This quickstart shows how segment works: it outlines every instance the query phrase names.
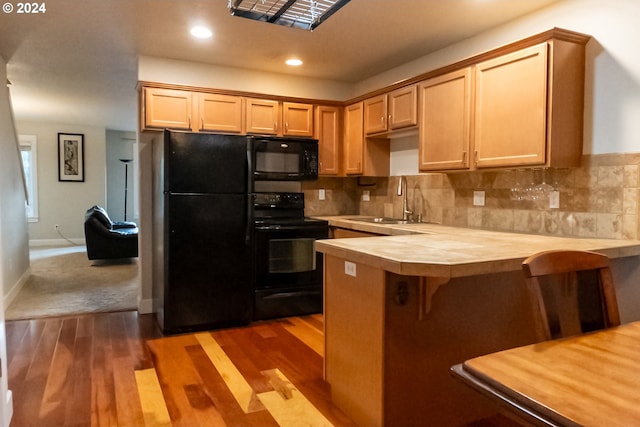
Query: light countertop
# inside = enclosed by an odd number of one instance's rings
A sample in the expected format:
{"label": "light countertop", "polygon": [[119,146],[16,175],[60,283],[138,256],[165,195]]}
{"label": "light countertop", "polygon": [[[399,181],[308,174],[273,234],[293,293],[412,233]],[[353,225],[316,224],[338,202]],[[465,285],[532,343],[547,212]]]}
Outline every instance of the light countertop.
{"label": "light countertop", "polygon": [[382,224],[353,221],[348,218],[357,218],[356,214],[348,216],[325,216],[321,218],[329,221],[330,226],[381,234],[385,236],[320,240],[316,241],[316,249],[325,254],[378,267],[397,274],[447,278],[459,277],[490,273],[520,270],[522,261],[527,257],[539,251],[555,249],[588,250],[600,252],[612,258],[616,258],[640,255],[640,241],[587,238],[574,238],[491,231],[447,226],[426,223],[402,224]]}

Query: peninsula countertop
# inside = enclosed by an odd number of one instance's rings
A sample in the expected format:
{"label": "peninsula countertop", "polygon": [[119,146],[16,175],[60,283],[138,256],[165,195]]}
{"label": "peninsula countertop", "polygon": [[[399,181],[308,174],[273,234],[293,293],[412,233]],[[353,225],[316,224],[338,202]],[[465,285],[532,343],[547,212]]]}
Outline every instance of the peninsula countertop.
{"label": "peninsula countertop", "polygon": [[591,238],[577,238],[493,231],[440,225],[431,223],[385,224],[371,223],[352,220],[358,215],[343,216],[324,216],[331,226],[380,234],[384,236],[320,240],[316,241],[316,249],[320,252],[354,262],[359,262],[377,267],[396,274],[445,278],[451,278],[519,270],[523,259],[539,251],[557,249],[588,250],[600,252],[612,258],[620,258],[640,255],[640,241]]}

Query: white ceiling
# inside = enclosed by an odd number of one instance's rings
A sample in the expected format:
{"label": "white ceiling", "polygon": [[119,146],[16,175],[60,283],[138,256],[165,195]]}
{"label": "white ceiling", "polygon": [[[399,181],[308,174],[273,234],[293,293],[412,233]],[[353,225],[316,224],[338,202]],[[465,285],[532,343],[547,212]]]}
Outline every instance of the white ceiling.
{"label": "white ceiling", "polygon": [[[229,15],[227,0],[53,0],[46,3],[46,13],[36,14],[0,13],[0,54],[8,64],[7,71],[17,120],[102,126],[116,130],[135,130],[137,123],[137,55],[144,55],[284,73],[348,82],[359,81],[554,3],[559,0],[352,0],[313,32],[254,21]],[[192,39],[188,30],[195,23],[205,23],[215,33],[211,39],[200,41]],[[284,58],[295,54],[305,61],[304,66],[293,69],[284,65]]]}

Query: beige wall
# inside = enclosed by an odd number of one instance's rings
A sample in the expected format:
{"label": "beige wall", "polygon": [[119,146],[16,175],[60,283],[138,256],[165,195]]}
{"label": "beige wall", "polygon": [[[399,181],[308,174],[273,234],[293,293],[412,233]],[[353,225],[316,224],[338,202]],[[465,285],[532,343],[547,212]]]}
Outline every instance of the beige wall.
{"label": "beige wall", "polygon": [[[19,134],[37,135],[38,157],[38,186],[40,221],[29,225],[29,239],[35,241],[58,243],[62,237],[55,231],[55,224],[59,224],[61,235],[76,242],[84,243],[84,212],[94,204],[105,205],[106,187],[106,132],[104,128],[69,124],[18,122],[17,127]],[[85,182],[58,182],[58,132],[65,133],[84,134],[85,174]]]}
{"label": "beige wall", "polygon": [[272,73],[266,73],[243,69],[225,67],[207,64],[173,60],[144,56],[140,56],[138,63],[138,77],[140,81],[158,82],[190,86],[242,91],[271,95],[330,100],[342,100],[347,99],[351,96],[352,85],[335,81],[323,80]]}

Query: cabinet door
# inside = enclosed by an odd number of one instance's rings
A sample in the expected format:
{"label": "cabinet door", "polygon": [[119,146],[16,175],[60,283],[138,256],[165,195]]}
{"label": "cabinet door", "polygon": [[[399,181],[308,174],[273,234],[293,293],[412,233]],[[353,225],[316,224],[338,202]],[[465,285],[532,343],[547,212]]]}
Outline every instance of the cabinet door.
{"label": "cabinet door", "polygon": [[419,170],[424,171],[455,169],[463,169],[468,167],[468,155],[470,139],[471,113],[471,69],[467,68],[436,77],[419,84],[421,109],[419,137]]}
{"label": "cabinet door", "polygon": [[340,118],[341,110],[339,107],[327,106],[318,106],[316,109],[316,131],[315,136],[319,142],[319,175],[338,175],[340,171]]}
{"label": "cabinet door", "polygon": [[363,146],[364,142],[363,127],[363,103],[360,102],[355,104],[345,107],[345,119],[344,123],[345,129],[344,136],[344,169],[346,174],[363,174]]}
{"label": "cabinet door", "polygon": [[279,105],[278,101],[270,100],[247,98],[246,101],[246,132],[251,133],[277,135],[280,127],[279,124],[280,113],[279,115]]}
{"label": "cabinet door", "polygon": [[193,96],[192,92],[179,90],[154,88],[144,88],[144,128],[158,128],[162,129],[167,128],[174,129],[189,130],[193,129],[191,123],[193,111]]}
{"label": "cabinet door", "polygon": [[287,102],[283,102],[283,120],[284,128],[283,135],[290,136],[294,136],[311,137],[313,134],[313,105]]}
{"label": "cabinet door", "polygon": [[364,131],[367,135],[387,131],[387,94],[364,100]]}
{"label": "cabinet door", "polygon": [[231,133],[243,133],[243,108],[242,97],[212,94],[198,93],[199,105],[199,129],[202,131],[215,131]]}
{"label": "cabinet door", "polygon": [[389,103],[388,107],[389,117],[389,129],[392,130],[409,127],[417,125],[417,85],[412,85],[407,87],[401,88],[394,91],[389,94]]}
{"label": "cabinet door", "polygon": [[477,167],[514,166],[545,164],[547,111],[547,44],[543,43],[533,47],[480,63],[476,67],[475,79],[476,89],[475,116],[475,159]]}

